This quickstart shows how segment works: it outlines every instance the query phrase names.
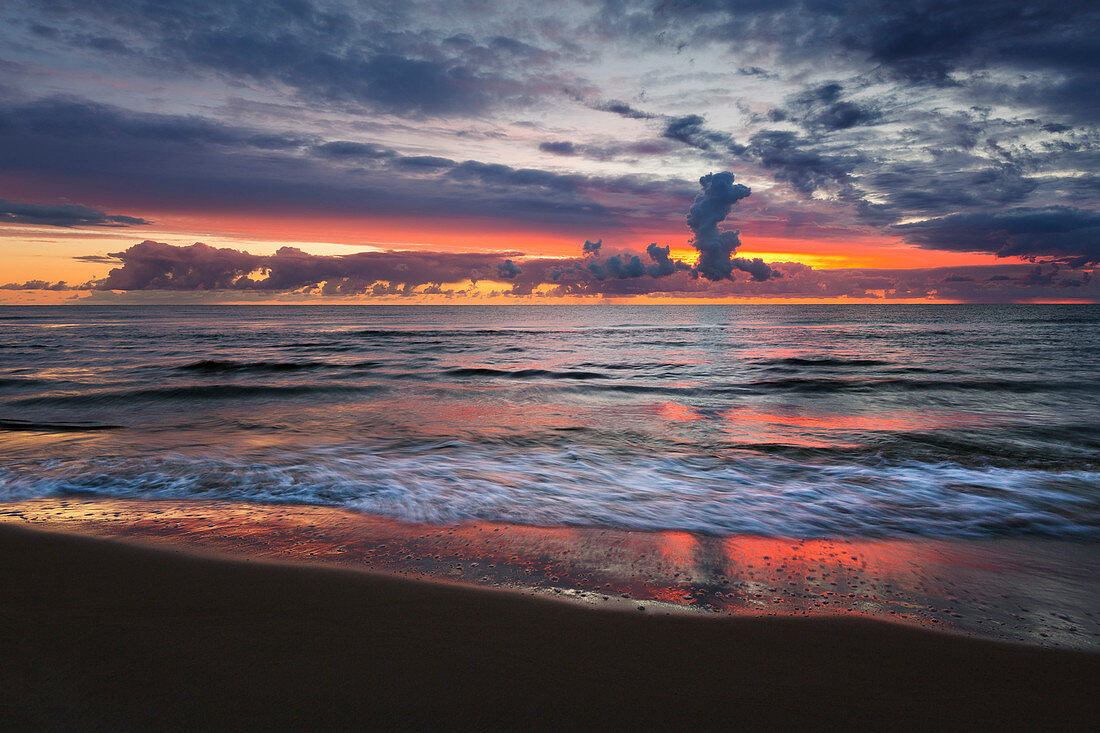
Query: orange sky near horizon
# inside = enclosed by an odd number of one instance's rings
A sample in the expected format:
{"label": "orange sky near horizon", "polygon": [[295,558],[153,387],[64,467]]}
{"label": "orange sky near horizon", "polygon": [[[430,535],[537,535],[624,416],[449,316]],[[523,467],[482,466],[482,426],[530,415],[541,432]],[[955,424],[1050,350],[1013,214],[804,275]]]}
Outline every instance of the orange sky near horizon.
{"label": "orange sky near horizon", "polygon": [[[314,254],[337,254],[384,249],[460,252],[520,252],[529,257],[579,257],[583,238],[537,230],[522,230],[501,221],[422,219],[413,222],[404,217],[370,219],[321,217],[199,214],[159,214],[139,211],[134,214],[147,217],[155,223],[144,227],[51,229],[10,225],[0,228],[0,258],[4,263],[3,282],[40,280],[76,283],[105,276],[112,264],[74,260],[82,255],[108,255],[147,239],[181,245],[197,242],[262,254],[290,245]],[[749,226],[743,227],[737,256],[762,259],[768,262],[800,262],[817,269],[899,269],[1020,263],[987,253],[933,252],[879,236],[867,235],[846,241],[754,236]],[[635,232],[621,231],[603,237],[605,254],[626,251],[642,253],[649,242],[671,246],[671,256],[692,264],[698,256],[679,225],[666,231]]]}

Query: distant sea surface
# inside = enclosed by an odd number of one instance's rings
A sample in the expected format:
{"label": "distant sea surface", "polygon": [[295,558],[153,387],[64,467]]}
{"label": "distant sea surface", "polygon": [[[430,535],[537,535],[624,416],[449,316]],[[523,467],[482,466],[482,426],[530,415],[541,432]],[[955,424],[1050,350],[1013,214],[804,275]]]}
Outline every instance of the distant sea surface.
{"label": "distant sea surface", "polygon": [[1100,306],[876,306],[800,306],[362,307],[356,306],[0,307],[0,501],[64,495],[219,500],[334,506],[418,522],[478,520],[809,538],[906,537],[1047,537],[1100,540]]}

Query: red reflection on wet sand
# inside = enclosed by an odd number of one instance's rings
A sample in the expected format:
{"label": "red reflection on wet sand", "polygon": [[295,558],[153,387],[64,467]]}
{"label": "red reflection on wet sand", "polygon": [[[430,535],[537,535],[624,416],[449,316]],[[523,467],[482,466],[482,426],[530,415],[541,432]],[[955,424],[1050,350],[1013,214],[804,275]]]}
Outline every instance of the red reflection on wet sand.
{"label": "red reflection on wet sand", "polygon": [[1100,554],[1093,546],[1069,543],[796,540],[753,537],[716,537],[676,531],[647,532],[594,528],[537,527],[477,522],[451,526],[415,525],[332,508],[216,502],[54,498],[6,504],[0,512],[0,521],[40,527],[279,561],[312,562],[535,592],[597,604],[658,604],[650,610],[694,609],[735,614],[861,614],[1015,639],[1027,639],[1089,647],[1100,637],[1100,621],[1092,612],[1094,578],[1100,571]]}
{"label": "red reflection on wet sand", "polygon": [[688,567],[693,563],[699,543],[695,535],[687,532],[665,531],[655,534],[660,541],[658,548],[661,555],[667,562],[676,567]]}

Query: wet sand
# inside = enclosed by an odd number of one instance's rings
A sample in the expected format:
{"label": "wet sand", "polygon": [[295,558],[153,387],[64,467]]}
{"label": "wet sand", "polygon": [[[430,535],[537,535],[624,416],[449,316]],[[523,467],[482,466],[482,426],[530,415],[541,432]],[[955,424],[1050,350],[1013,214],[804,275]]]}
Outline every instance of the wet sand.
{"label": "wet sand", "polygon": [[601,612],[517,593],[330,568],[214,558],[69,534],[45,533],[9,525],[0,527],[0,720],[6,728],[58,729],[302,727],[592,728],[717,726],[755,729],[786,726],[910,729],[1021,728],[1093,729],[1100,713],[1100,655],[1006,644],[860,618],[726,617],[629,610]]}
{"label": "wet sand", "polygon": [[224,502],[63,497],[8,503],[0,507],[0,522],[264,560],[316,564],[523,591],[599,607],[640,605],[654,612],[683,611],[714,615],[869,617],[1035,645],[1100,651],[1100,545],[1046,540],[796,540],[740,536],[718,537],[671,531],[649,532],[594,528],[538,527],[482,522],[446,526],[410,524],[335,508]]}

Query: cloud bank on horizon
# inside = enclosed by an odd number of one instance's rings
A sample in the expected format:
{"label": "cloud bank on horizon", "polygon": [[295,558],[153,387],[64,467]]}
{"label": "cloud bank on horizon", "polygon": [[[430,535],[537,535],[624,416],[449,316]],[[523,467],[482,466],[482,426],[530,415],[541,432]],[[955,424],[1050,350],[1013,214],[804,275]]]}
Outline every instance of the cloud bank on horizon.
{"label": "cloud bank on horizon", "polygon": [[[814,0],[743,3],[719,0],[579,0],[536,9],[503,3],[208,0],[171,4],[142,0],[12,1],[0,11],[0,259],[34,256],[94,268],[88,288],[394,295],[434,292],[475,298],[467,283],[497,281],[500,293],[623,296],[653,294],[729,297],[916,297],[991,300],[1100,298],[1093,272],[1100,264],[1100,8],[1090,2]],[[310,254],[302,238],[267,255],[246,251],[251,223],[266,217],[313,223],[322,243],[326,219],[357,222],[367,242],[385,227],[395,247],[347,254]],[[808,242],[826,256],[862,240],[882,248],[882,267],[824,270],[751,256],[758,240]],[[182,246],[150,240],[124,248],[80,249],[80,232],[121,234],[137,228],[161,239],[203,241],[216,226],[238,232],[241,247]],[[459,253],[446,231],[495,232],[482,251]],[[64,290],[50,266],[4,288]],[[918,269],[892,267],[894,252],[922,250]]]}

